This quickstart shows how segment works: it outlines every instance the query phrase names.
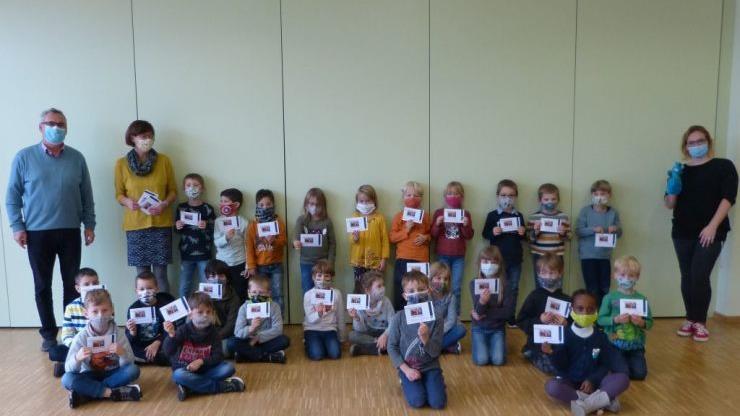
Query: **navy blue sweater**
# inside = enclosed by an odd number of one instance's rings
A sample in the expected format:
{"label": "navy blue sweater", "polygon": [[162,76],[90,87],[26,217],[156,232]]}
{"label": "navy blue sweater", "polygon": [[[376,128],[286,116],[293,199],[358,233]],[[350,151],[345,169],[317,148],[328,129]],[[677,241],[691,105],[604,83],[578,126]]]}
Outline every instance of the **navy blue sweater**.
{"label": "navy blue sweater", "polygon": [[523,257],[523,252],[521,243],[525,236],[521,236],[516,232],[503,233],[497,236],[493,236],[493,228],[498,226],[498,223],[501,218],[510,218],[514,217],[519,218],[519,222],[521,226],[526,226],[522,214],[516,211],[509,213],[503,211],[499,212],[496,208],[494,210],[488,213],[482,233],[483,238],[489,240],[490,244],[499,248],[505,261],[505,265],[517,265],[522,263]]}
{"label": "navy blue sweater", "polygon": [[574,333],[571,325],[564,332],[564,344],[553,345],[553,353],[550,360],[556,369],[557,376],[577,384],[589,380],[595,387],[599,386],[603,378],[610,372],[627,373],[626,362],[609,341],[606,335],[598,329],[594,328],[594,332],[588,338],[582,338]]}

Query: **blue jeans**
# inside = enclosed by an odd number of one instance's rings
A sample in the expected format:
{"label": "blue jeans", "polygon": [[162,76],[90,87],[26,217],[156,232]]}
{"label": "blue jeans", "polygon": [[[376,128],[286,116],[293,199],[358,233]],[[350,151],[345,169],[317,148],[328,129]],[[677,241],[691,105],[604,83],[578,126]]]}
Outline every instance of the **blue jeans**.
{"label": "blue jeans", "polygon": [[482,366],[490,364],[496,366],[500,366],[505,364],[506,360],[506,337],[504,329],[487,329],[474,326],[471,330],[472,338],[472,358],[475,365]]}
{"label": "blue jeans", "polygon": [[221,383],[227,378],[232,376],[235,372],[233,364],[223,361],[220,363],[203,371],[195,372],[188,371],[184,368],[179,368],[173,371],[172,378],[175,383],[184,386],[197,393],[210,394],[214,394],[221,391]]}
{"label": "blue jeans", "polygon": [[198,274],[197,282],[205,282],[205,269],[208,262],[207,260],[199,261],[190,261],[186,260],[181,262],[180,267],[180,288],[179,293],[180,297],[186,298],[194,291],[193,278],[192,280],[193,274],[197,268]]}
{"label": "blue jeans", "polygon": [[582,273],[584,281],[587,291],[588,291],[596,296],[597,305],[600,305],[602,298],[608,293],[610,288],[611,268],[610,259],[582,259],[581,261]]}
{"label": "blue jeans", "polygon": [[271,299],[280,305],[282,316],[285,317],[284,305],[282,288],[283,272],[283,263],[274,263],[274,264],[259,266],[257,268],[257,272],[266,276],[271,280]]}
{"label": "blue jeans", "polygon": [[510,297],[513,301],[511,315],[508,320],[512,325],[515,321],[514,317],[518,299],[519,286],[522,268],[520,263],[516,264],[511,264],[506,266],[506,282],[505,295]]}
{"label": "blue jeans", "polygon": [[301,279],[301,283],[303,295],[308,291],[314,287],[314,283],[312,277],[312,272],[313,264],[307,263],[301,263],[300,265]]}
{"label": "blue jeans", "polygon": [[337,359],[341,357],[341,346],[336,331],[320,331],[304,330],[305,348],[306,354],[310,360],[321,360],[325,358]]}
{"label": "blue jeans", "polygon": [[451,289],[456,299],[458,309],[456,312],[457,317],[459,317],[461,312],[460,310],[461,306],[461,291],[464,272],[465,258],[464,256],[454,256],[438,255],[437,260],[449,266],[451,270]]}
{"label": "blue jeans", "polygon": [[444,334],[442,344],[442,348],[443,350],[451,347],[464,337],[466,333],[466,329],[464,325],[458,323],[451,328]]}
{"label": "blue jeans", "polygon": [[421,373],[421,379],[414,381],[409,381],[405,374],[400,370],[398,370],[401,381],[403,393],[408,404],[414,408],[420,408],[428,404],[431,407],[435,409],[443,409],[446,405],[447,398],[446,395],[446,388],[441,368],[434,368]]}
{"label": "blue jeans", "polygon": [[621,355],[623,356],[628,366],[629,372],[629,378],[633,380],[644,380],[646,377],[648,372],[644,349],[637,350],[620,350]]}
{"label": "blue jeans", "polygon": [[127,364],[114,370],[104,371],[70,372],[65,373],[61,381],[63,386],[68,390],[74,391],[84,396],[95,398],[102,398],[106,388],[114,388],[123,386],[129,384],[138,378],[140,374],[139,368],[134,364]]}
{"label": "blue jeans", "polygon": [[249,341],[249,339],[244,339],[236,337],[232,337],[227,340],[228,349],[248,361],[259,361],[267,355],[273,353],[286,349],[290,344],[290,339],[284,335],[280,335],[263,343],[258,343],[252,346]]}

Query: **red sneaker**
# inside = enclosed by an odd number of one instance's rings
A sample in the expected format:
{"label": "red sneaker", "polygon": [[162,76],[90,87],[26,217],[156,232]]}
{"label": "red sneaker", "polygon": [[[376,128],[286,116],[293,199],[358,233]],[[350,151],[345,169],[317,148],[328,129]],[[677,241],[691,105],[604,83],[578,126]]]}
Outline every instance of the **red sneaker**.
{"label": "red sneaker", "polygon": [[697,322],[693,324],[694,333],[693,336],[693,340],[699,342],[705,342],[709,340],[709,332],[706,327],[703,323]]}
{"label": "red sneaker", "polygon": [[677,331],[677,335],[679,336],[686,337],[692,336],[694,333],[694,322],[687,320],[685,320],[683,324],[681,326]]}

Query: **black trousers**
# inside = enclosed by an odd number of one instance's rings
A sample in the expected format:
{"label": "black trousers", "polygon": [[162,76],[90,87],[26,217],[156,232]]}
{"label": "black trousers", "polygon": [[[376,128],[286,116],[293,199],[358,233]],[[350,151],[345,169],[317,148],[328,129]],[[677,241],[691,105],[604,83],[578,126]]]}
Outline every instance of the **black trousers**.
{"label": "black trousers", "polygon": [[686,319],[695,322],[705,323],[712,294],[710,278],[712,270],[721,251],[723,242],[715,240],[709,247],[702,247],[698,239],[673,239],[674,246],[678,261],[681,275],[681,290],[686,312]]}
{"label": "black trousers", "polygon": [[57,335],[57,326],[53,309],[52,288],[52,280],[55,261],[58,256],[63,285],[63,307],[79,296],[75,289],[75,277],[80,268],[81,254],[81,233],[80,228],[75,229],[60,229],[37,231],[27,231],[27,249],[29,260],[33,275],[35,291],[35,300],[41,324],[39,332],[44,339],[49,340],[55,339]]}

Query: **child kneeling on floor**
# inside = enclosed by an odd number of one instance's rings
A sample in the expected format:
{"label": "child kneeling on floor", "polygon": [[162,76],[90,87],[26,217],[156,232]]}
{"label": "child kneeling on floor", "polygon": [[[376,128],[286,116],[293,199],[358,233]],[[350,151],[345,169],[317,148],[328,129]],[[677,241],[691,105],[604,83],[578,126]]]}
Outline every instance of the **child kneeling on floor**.
{"label": "child kneeling on floor", "polygon": [[140,370],[134,363],[134,355],[122,328],[118,329],[113,319],[114,310],[110,295],[105,289],[94,289],[87,292],[84,299],[85,315],[88,321],[84,329],[77,333],[70,346],[65,365],[66,372],[62,378],[62,384],[69,392],[69,405],[71,409],[91,399],[109,399],[115,401],[138,401],[141,395],[139,386],[128,384],[139,378]]}
{"label": "child kneeling on floor", "polygon": [[[416,409],[428,405],[433,408],[440,409],[445,407],[447,402],[446,389],[442,372],[439,363],[439,359],[443,338],[443,319],[440,313],[435,313],[435,320],[431,322],[411,324],[407,323],[405,310],[401,310],[392,318],[389,330],[388,353],[394,368],[398,370],[403,392],[408,404]],[[403,297],[409,305],[425,303],[430,301],[428,278],[419,271],[412,271],[405,274],[402,279]]]}
{"label": "child kneeling on floor", "polygon": [[[290,344],[290,339],[283,334],[283,320],[279,304],[271,300],[271,280],[263,275],[256,275],[249,278],[248,287],[248,298],[238,311],[234,334],[228,341],[228,349],[234,353],[235,362],[271,362],[284,364],[286,360],[285,350]],[[266,318],[257,317],[252,319],[248,318],[249,314],[249,308],[262,303],[268,304],[270,317]]]}
{"label": "child kneeling on floor", "polygon": [[187,299],[190,310],[187,323],[175,329],[174,323],[168,321],[164,323],[164,328],[168,335],[165,339],[163,349],[169,357],[173,370],[172,380],[177,384],[178,399],[182,401],[192,393],[211,394],[234,392],[241,392],[245,390],[244,382],[239,377],[232,377],[235,372],[233,364],[225,362],[223,358],[222,343],[218,328],[214,325],[216,314],[212,300],[205,292],[195,292]]}

